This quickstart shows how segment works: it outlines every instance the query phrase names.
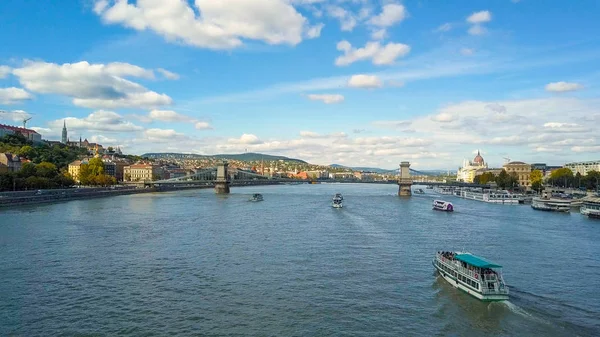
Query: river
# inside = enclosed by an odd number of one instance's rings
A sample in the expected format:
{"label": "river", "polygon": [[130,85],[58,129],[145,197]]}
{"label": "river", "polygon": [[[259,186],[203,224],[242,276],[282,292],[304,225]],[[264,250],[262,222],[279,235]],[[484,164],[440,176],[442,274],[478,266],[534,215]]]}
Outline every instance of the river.
{"label": "river", "polygon": [[[576,213],[558,214],[536,211],[527,206],[494,205],[444,196],[456,206],[454,214],[430,210],[435,194],[398,198],[396,185],[325,184],[234,188],[229,196],[216,196],[211,189],[135,195],[0,209],[0,335],[34,336],[65,335],[224,336],[599,336],[600,332],[600,223]],[[435,274],[431,262],[437,250],[467,250],[504,266],[503,273],[512,294],[509,303],[483,303],[455,289]],[[344,195],[344,209],[332,209],[331,198],[338,191]],[[263,193],[264,202],[247,202],[253,193]]]}

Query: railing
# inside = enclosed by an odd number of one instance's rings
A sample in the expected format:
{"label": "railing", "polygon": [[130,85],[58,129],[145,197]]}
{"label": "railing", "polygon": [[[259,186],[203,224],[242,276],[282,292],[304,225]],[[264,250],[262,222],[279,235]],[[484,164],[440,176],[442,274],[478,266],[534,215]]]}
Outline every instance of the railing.
{"label": "railing", "polygon": [[489,295],[508,295],[509,293],[509,289],[505,286],[499,289],[490,289],[484,286],[481,288],[481,292],[484,294]]}

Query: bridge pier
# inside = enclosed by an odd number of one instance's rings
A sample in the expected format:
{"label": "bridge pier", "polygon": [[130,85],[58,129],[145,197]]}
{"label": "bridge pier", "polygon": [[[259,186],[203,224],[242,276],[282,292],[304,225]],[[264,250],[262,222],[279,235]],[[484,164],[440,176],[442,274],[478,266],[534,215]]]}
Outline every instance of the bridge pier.
{"label": "bridge pier", "polygon": [[410,163],[405,161],[400,163],[400,176],[398,182],[399,188],[398,195],[402,197],[403,196],[412,196],[411,187],[413,182],[410,177],[410,169],[409,171]]}
{"label": "bridge pier", "polygon": [[228,162],[222,162],[217,165],[217,176],[215,182],[215,194],[230,194],[230,183],[228,171],[227,166],[228,168]]}

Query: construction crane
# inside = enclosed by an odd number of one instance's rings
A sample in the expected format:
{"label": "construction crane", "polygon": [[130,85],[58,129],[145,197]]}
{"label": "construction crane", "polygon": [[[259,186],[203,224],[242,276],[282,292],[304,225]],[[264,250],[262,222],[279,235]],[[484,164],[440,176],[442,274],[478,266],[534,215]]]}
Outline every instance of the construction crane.
{"label": "construction crane", "polygon": [[23,119],[23,128],[26,128],[26,125],[27,121],[31,120],[33,118],[31,117]]}
{"label": "construction crane", "polygon": [[507,162],[505,163],[509,163],[510,162],[510,158],[506,157],[503,157],[503,159]]}

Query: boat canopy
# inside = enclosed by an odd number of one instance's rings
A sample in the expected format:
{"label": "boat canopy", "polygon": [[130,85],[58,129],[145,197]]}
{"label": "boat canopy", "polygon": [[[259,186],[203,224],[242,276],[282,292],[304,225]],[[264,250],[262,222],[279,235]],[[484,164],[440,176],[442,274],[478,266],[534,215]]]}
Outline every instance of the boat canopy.
{"label": "boat canopy", "polygon": [[500,265],[495,264],[484,259],[480,257],[470,254],[459,254],[454,256],[455,259],[466,263],[471,265],[475,267],[484,268],[502,268],[502,266]]}

